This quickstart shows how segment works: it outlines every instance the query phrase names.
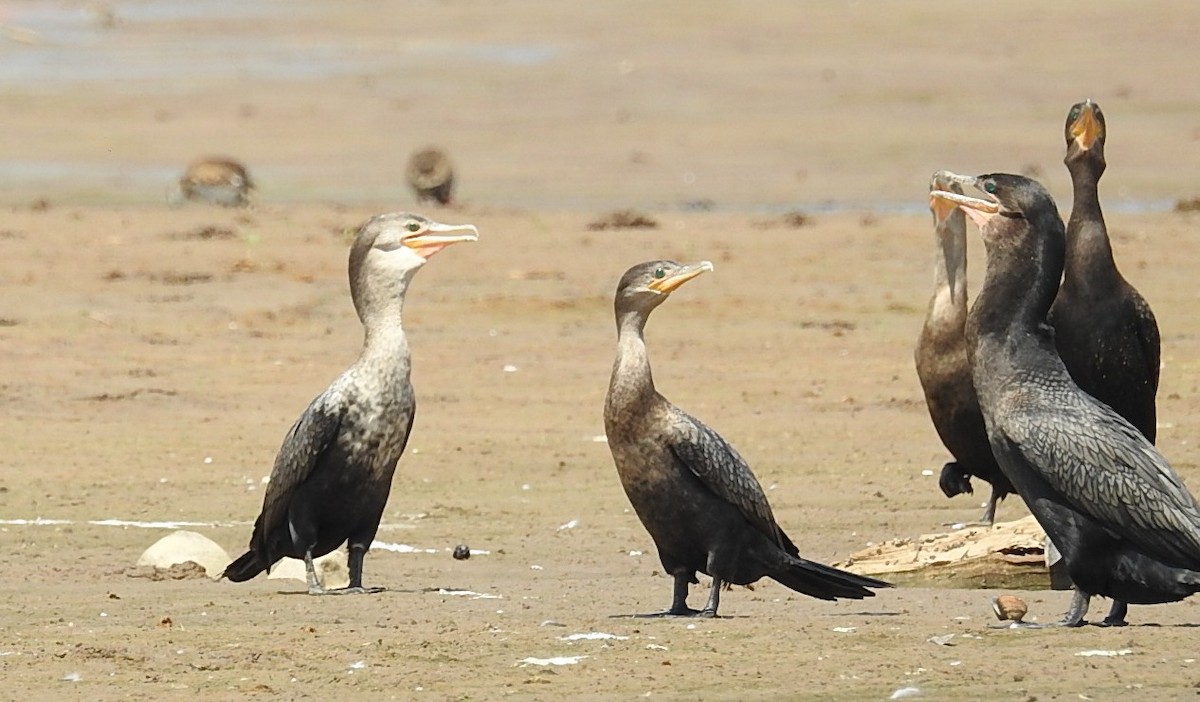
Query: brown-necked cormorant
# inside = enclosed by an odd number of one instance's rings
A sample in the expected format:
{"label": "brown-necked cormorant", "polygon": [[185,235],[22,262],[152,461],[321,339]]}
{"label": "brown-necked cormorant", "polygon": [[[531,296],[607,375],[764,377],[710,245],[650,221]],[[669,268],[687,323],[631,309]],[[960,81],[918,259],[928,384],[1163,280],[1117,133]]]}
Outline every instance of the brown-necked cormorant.
{"label": "brown-necked cormorant", "polygon": [[237,583],[255,577],[285,556],[305,559],[310,594],[325,594],[316,577],[312,560],[348,542],[349,588],[327,592],[376,592],[382,588],[362,588],[363,559],[376,534],[391,487],[393,473],[406,444],[415,414],[415,401],[410,379],[410,353],[401,321],[405,294],[416,271],[434,254],[453,243],[477,240],[477,231],[473,225],[444,225],[410,213],[393,213],[376,216],[361,227],[350,249],[348,269],[353,303],[366,332],[363,349],[357,360],[310,404],[286,436],[274,465],[248,551],[225,569],[224,576]]}
{"label": "brown-necked cormorant", "polygon": [[[676,288],[713,267],[708,261],[685,266],[669,261],[652,261],[632,267],[621,277],[614,300],[619,342],[604,412],[607,439],[622,484],[637,514],[655,542],[665,572],[674,578],[673,601],[664,615],[717,616],[721,584],[748,585],[767,576],[800,593],[827,600],[874,596],[869,588],[888,587],[888,583],[799,558],[796,546],[777,524],[762,487],[738,453],[714,431],[670,403],[655,390],[643,334],[648,315]],[[697,582],[697,570],[713,577],[706,608],[699,611],[687,607],[688,584]]]}
{"label": "brown-necked cormorant", "polygon": [[441,149],[429,147],[413,153],[408,162],[406,172],[407,181],[420,204],[430,200],[446,206],[451,202],[454,183],[454,171],[450,159]]}
{"label": "brown-necked cormorant", "polygon": [[1062,625],[1082,625],[1092,595],[1103,595],[1115,600],[1105,624],[1124,625],[1125,603],[1148,604],[1178,601],[1200,591],[1200,507],[1172,468],[1143,434],[1116,412],[1079,388],[1062,362],[1046,317],[1057,293],[1066,254],[1066,233],[1053,200],[1040,184],[1021,176],[995,174],[976,177],[950,176],[960,182],[974,185],[990,197],[982,200],[940,190],[935,195],[960,204],[980,227],[987,258],[984,282],[968,318],[967,335],[972,349],[975,384],[996,460],[1061,553],[1077,590]]}
{"label": "brown-necked cormorant", "polygon": [[[966,270],[967,264],[965,215],[955,204],[940,198],[931,197],[930,204],[936,231],[935,281],[934,290],[914,354],[916,368],[932,422],[940,438],[955,460],[944,464],[938,483],[947,497],[974,492],[969,478],[975,476],[989,483],[991,490],[981,521],[987,524],[994,523],[997,502],[1015,490],[995,461],[975,390],[965,332],[968,311]],[[948,190],[961,194],[959,184],[935,177],[930,182],[930,190]]]}
{"label": "brown-necked cormorant", "polygon": [[1066,231],[1067,250],[1063,281],[1048,319],[1054,328],[1057,348],[1067,369],[1079,387],[1124,417],[1154,443],[1156,438],[1156,399],[1160,370],[1160,333],[1152,310],[1136,289],[1125,280],[1116,267],[1098,195],[1098,182],[1106,167],[1104,152],[1107,125],[1100,107],[1090,100],[1072,106],[1065,127],[1067,150],[1064,160],[1072,177],[1074,200]]}

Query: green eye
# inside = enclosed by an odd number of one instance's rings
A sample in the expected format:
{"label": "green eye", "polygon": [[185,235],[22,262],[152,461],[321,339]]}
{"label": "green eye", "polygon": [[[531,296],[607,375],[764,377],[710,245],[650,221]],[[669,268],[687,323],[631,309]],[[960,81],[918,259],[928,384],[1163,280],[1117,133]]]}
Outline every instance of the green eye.
{"label": "green eye", "polygon": [[407,223],[406,227],[409,232],[418,232],[421,228],[421,224],[415,221],[411,221]]}
{"label": "green eye", "polygon": [[660,279],[664,278],[666,274],[665,270],[661,267],[656,268],[653,274],[655,279]]}
{"label": "green eye", "polygon": [[990,194],[994,194],[997,189],[996,183],[990,181],[984,184],[984,191]]}
{"label": "green eye", "polygon": [[1080,116],[1081,110],[1077,107],[1072,109],[1069,118],[1072,121],[1076,120]]}

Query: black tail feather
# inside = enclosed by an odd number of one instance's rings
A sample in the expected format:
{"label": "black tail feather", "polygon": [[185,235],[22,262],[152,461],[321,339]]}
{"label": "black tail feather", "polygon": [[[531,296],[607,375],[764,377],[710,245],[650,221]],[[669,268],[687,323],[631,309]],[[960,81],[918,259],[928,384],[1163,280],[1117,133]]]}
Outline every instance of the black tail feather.
{"label": "black tail feather", "polygon": [[827,600],[834,600],[838,598],[861,599],[875,595],[869,588],[880,588],[893,587],[890,583],[867,576],[852,573],[801,558],[791,558],[779,572],[771,574],[772,578],[794,591],[817,598]]}
{"label": "black tail feather", "polygon": [[254,551],[248,551],[228,565],[221,576],[235,582],[241,582],[249,580],[266,570],[266,566],[258,558]]}

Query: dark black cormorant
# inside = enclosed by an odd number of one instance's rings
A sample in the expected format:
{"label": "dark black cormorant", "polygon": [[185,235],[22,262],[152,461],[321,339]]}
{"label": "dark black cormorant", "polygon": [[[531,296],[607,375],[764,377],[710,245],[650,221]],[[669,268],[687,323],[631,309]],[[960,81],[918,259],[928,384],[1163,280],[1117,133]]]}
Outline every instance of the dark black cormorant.
{"label": "dark black cormorant", "polygon": [[178,204],[183,200],[192,200],[230,207],[239,207],[248,204],[248,195],[255,187],[244,165],[234,159],[223,157],[203,157],[191,162],[178,183],[177,189],[169,194],[168,199],[172,204]]}
{"label": "dark black cormorant", "polygon": [[1105,624],[1124,624],[1125,603],[1148,604],[1178,601],[1200,590],[1200,507],[1170,465],[1135,427],[1111,409],[1077,387],[1057,353],[1053,331],[1044,320],[1056,295],[1066,252],[1065,229],[1050,195],[1036,182],[1020,176],[999,174],[974,177],[950,176],[960,182],[973,184],[991,197],[986,200],[940,191],[935,195],[959,203],[980,226],[987,259],[984,283],[968,318],[967,334],[972,349],[975,384],[997,461],[1064,558],[1076,591],[1063,625],[1082,625],[1092,594],[1115,600]]}
{"label": "dark black cormorant", "polygon": [[[954,459],[943,466],[938,484],[947,497],[974,492],[969,478],[975,476],[989,483],[992,489],[981,521],[988,524],[994,523],[997,502],[1015,490],[1000,469],[993,456],[975,390],[965,332],[968,309],[966,272],[967,264],[965,215],[956,205],[944,199],[931,197],[930,206],[934,219],[937,244],[934,291],[914,354],[916,368],[934,428]],[[949,190],[961,194],[959,184],[934,177],[930,185],[931,190]]]}
{"label": "dark black cormorant", "polygon": [[1066,231],[1067,251],[1062,284],[1048,318],[1054,328],[1057,348],[1072,378],[1085,391],[1127,419],[1153,443],[1156,438],[1156,399],[1160,370],[1160,334],[1153,312],[1138,291],[1123,278],[1116,266],[1098,196],[1098,182],[1105,169],[1105,119],[1098,105],[1089,100],[1071,107],[1064,130],[1068,150],[1064,159],[1072,177],[1074,200]]}
{"label": "dark black cormorant", "polygon": [[[741,456],[715,432],[671,404],[655,390],[643,334],[648,316],[675,288],[713,267],[708,261],[686,266],[670,261],[653,261],[637,265],[625,272],[616,289],[615,308],[618,330],[618,349],[604,411],[607,439],[621,482],[636,512],[656,544],[665,571],[675,579],[671,608],[661,614],[717,616],[721,584],[747,585],[767,576],[798,592],[822,599],[862,598],[874,595],[868,588],[889,586],[884,582],[801,559],[794,544],[777,524],[762,488]],[[697,570],[713,577],[708,603],[700,612],[687,607],[688,583],[697,583]]]}
{"label": "dark black cormorant", "polygon": [[452,164],[448,156],[439,148],[429,147],[413,153],[408,162],[406,172],[407,181],[420,204],[430,200],[442,205],[447,205],[451,202],[454,183],[454,173]]}
{"label": "dark black cormorant", "polygon": [[223,576],[238,582],[251,579],[285,556],[305,559],[310,594],[323,594],[312,561],[348,542],[350,587],[336,592],[373,592],[362,585],[363,558],[375,537],[390,490],[394,470],[408,439],[415,412],[415,401],[410,379],[410,353],[401,321],[406,290],[415,273],[434,254],[453,243],[477,240],[477,230],[471,225],[444,225],[413,214],[394,213],[375,216],[360,228],[349,254],[349,280],[354,305],[366,332],[361,356],[321,394],[316,397],[287,434],[277,457],[247,552],[227,567]]}

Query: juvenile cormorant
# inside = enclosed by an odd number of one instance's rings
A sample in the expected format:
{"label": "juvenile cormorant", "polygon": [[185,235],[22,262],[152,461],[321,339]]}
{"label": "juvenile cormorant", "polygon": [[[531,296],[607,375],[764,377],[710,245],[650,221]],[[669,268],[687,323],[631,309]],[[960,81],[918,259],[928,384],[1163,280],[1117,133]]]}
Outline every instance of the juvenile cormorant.
{"label": "juvenile cormorant", "polygon": [[[947,497],[974,492],[969,478],[975,476],[989,483],[992,489],[981,520],[988,525],[994,522],[997,502],[1015,490],[998,466],[993,455],[974,386],[965,329],[968,311],[966,270],[967,266],[965,215],[955,204],[940,198],[931,197],[930,206],[934,219],[937,244],[934,291],[914,354],[916,368],[934,428],[955,460],[944,464],[938,484]],[[959,184],[935,177],[930,184],[930,190],[947,190],[962,194]]]}
{"label": "juvenile cormorant", "polygon": [[1060,359],[1046,316],[1055,298],[1066,254],[1065,229],[1050,195],[1036,182],[1020,176],[997,174],[975,177],[949,176],[980,188],[990,199],[973,198],[941,190],[934,195],[961,205],[981,228],[987,259],[984,283],[968,318],[967,335],[972,349],[975,384],[997,461],[1064,558],[1077,591],[1062,625],[1082,625],[1092,594],[1114,599],[1106,624],[1123,625],[1127,603],[1148,604],[1178,601],[1200,591],[1200,507],[1172,468],[1143,434],[1116,412],[1079,388]]}
{"label": "juvenile cormorant", "polygon": [[[721,584],[747,585],[767,576],[800,593],[827,600],[874,596],[868,588],[887,587],[888,583],[801,559],[794,544],[777,524],[763,490],[742,457],[716,433],[663,398],[654,387],[643,331],[650,312],[682,284],[713,268],[708,261],[685,266],[669,261],[652,261],[632,267],[621,277],[614,300],[619,342],[604,413],[608,442],[621,481],[634,509],[657,546],[665,572],[674,578],[673,601],[664,615],[717,616]],[[688,583],[697,583],[697,570],[713,577],[708,602],[702,611],[687,607]]]}
{"label": "juvenile cormorant", "polygon": [[473,225],[444,225],[410,213],[390,213],[371,218],[358,232],[349,253],[349,278],[353,303],[365,330],[365,341],[359,358],[310,404],[286,436],[274,465],[248,550],[225,569],[224,576],[235,582],[245,581],[268,569],[282,557],[304,558],[310,594],[325,594],[316,577],[312,560],[348,542],[349,588],[327,592],[376,592],[382,588],[362,588],[363,559],[376,534],[391,487],[393,473],[406,444],[415,414],[415,401],[410,379],[410,353],[401,321],[405,294],[416,271],[433,255],[451,244],[478,239]]}
{"label": "juvenile cormorant", "polygon": [[192,200],[229,207],[239,207],[248,204],[248,194],[256,187],[243,164],[233,159],[222,157],[202,157],[189,164],[176,189],[168,195],[168,201],[174,205],[179,204],[184,200]]}
{"label": "juvenile cormorant", "polygon": [[432,147],[428,147],[413,153],[408,162],[406,172],[407,181],[420,204],[431,199],[441,205],[447,205],[451,202],[454,183],[454,173],[452,164],[449,158],[442,150]]}
{"label": "juvenile cormorant", "polygon": [[1067,247],[1063,281],[1048,319],[1054,328],[1057,348],[1067,369],[1080,388],[1116,411],[1154,443],[1156,439],[1156,399],[1160,370],[1160,335],[1154,314],[1140,293],[1122,277],[1116,266],[1098,196],[1098,182],[1106,167],[1104,152],[1106,132],[1105,118],[1098,105],[1089,100],[1072,106],[1065,127],[1067,150],[1064,160],[1073,181],[1074,202],[1066,231]]}

